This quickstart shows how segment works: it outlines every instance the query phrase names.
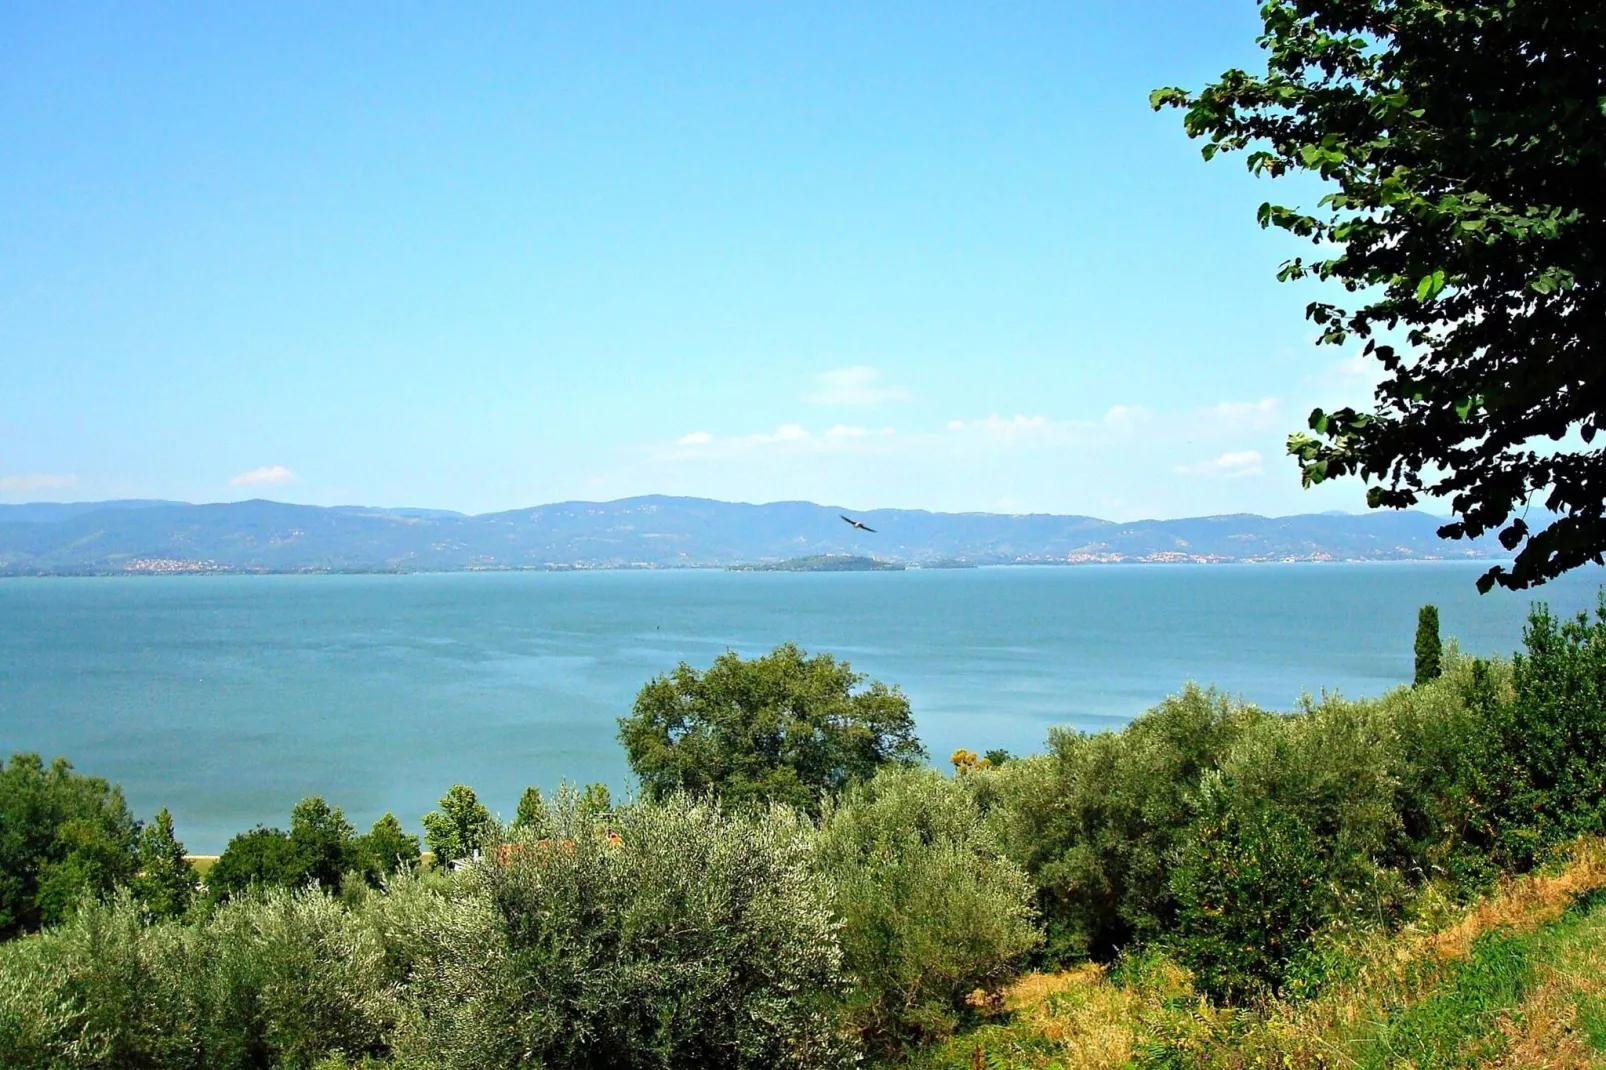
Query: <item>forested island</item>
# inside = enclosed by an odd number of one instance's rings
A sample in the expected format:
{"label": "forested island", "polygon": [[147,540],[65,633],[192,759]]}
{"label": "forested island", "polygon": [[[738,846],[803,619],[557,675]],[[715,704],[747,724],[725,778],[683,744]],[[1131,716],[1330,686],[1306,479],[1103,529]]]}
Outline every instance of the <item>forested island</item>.
{"label": "forested island", "polygon": [[731,566],[730,571],[755,572],[862,572],[903,571],[906,567],[901,563],[885,561],[869,557],[852,555],[811,555],[778,562]]}
{"label": "forested island", "polygon": [[1051,731],[1043,754],[956,751],[946,775],[928,766],[906,695],[835,658],[786,645],[755,659],[726,653],[702,669],[683,664],[645,684],[618,725],[640,796],[617,801],[601,786],[526,790],[511,821],[494,816],[467,785],[451,785],[414,837],[389,813],[359,836],[338,807],[317,796],[295,805],[287,827],[243,830],[201,875],[185,853],[166,811],[141,824],[112,784],[31,754],[13,755],[0,775],[0,1063],[7,1066],[280,1067],[840,1067],[1090,1066],[1317,1065],[1334,1050],[1361,1060],[1405,1044],[1451,1054],[1489,1043],[1491,1015],[1516,1016],[1540,971],[1581,1007],[1606,1007],[1601,971],[1568,966],[1606,936],[1606,846],[1598,837],[1606,800],[1606,618],[1559,621],[1536,608],[1517,658],[1480,660],[1441,646],[1431,606],[1419,622],[1415,681],[1371,702],[1327,696],[1280,715],[1190,685],[1117,732]]}

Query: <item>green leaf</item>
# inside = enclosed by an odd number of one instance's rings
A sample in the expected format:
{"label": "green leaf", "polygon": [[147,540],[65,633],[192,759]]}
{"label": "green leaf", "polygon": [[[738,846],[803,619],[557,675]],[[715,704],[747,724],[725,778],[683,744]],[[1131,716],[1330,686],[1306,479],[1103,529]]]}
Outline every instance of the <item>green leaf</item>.
{"label": "green leaf", "polygon": [[1437,269],[1430,275],[1424,277],[1419,281],[1416,293],[1419,301],[1428,301],[1434,298],[1443,290],[1445,283],[1445,275],[1442,269]]}

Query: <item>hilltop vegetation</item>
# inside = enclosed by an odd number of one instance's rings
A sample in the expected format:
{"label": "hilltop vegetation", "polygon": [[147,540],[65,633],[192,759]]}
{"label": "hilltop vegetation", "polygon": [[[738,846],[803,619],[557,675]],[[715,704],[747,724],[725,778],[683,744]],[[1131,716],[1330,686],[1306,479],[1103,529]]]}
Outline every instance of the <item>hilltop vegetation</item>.
{"label": "hilltop vegetation", "polygon": [[905,565],[864,556],[841,554],[821,554],[794,558],[778,562],[732,566],[735,571],[786,572],[847,572],[902,571]]}
{"label": "hilltop vegetation", "polygon": [[[505,826],[461,784],[424,821],[435,868],[392,817],[360,837],[336,808],[312,798],[295,807],[288,832],[261,828],[237,835],[209,874],[204,896],[164,818],[140,829],[111,785],[21,754],[0,775],[9,928],[39,932],[0,946],[0,1061],[9,1066],[838,1067],[863,1057],[936,1066],[1321,1065],[1336,1050],[1377,1066],[1410,1043],[1421,1066],[1458,1066],[1562,1039],[1543,1015],[1564,1015],[1575,1049],[1600,1032],[1600,994],[1565,980],[1566,962],[1595,962],[1600,924],[1588,895],[1606,871],[1596,837],[1606,810],[1606,606],[1599,618],[1558,621],[1537,609],[1513,659],[1482,661],[1442,647],[1438,674],[1373,701],[1311,700],[1290,714],[1270,714],[1192,685],[1115,733],[1052,732],[1043,755],[956,752],[952,776],[920,766],[906,699],[833,659],[786,647],[753,661],[727,655],[703,672],[686,666],[648,683],[620,730],[647,793],[619,804],[599,788],[528,791]],[[1503,884],[1571,857],[1559,875]]]}
{"label": "hilltop vegetation", "polygon": [[1328,515],[1272,518],[1244,515],[1118,523],[1083,516],[946,514],[914,510],[873,510],[860,515],[877,532],[865,535],[845,526],[837,509],[799,501],[754,505],[652,495],[604,503],[572,502],[477,516],[416,509],[326,508],[261,501],[205,505],[177,503],[98,503],[89,507],[0,506],[0,575],[74,573],[152,574],[227,571],[401,571],[526,568],[719,567],[770,563],[827,555],[862,556],[872,550],[882,560],[916,564],[958,559],[977,564],[1127,561],[1402,560],[1444,557],[1490,558],[1504,553],[1493,539],[1457,547],[1437,538],[1438,520],[1423,513],[1364,516]]}

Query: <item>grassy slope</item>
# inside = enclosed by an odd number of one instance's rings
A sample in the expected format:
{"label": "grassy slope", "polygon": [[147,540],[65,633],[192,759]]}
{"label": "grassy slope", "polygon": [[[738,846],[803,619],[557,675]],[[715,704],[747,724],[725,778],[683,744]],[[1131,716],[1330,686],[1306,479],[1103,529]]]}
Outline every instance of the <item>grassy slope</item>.
{"label": "grassy slope", "polygon": [[1550,871],[1514,881],[1469,909],[1440,912],[1439,922],[1370,941],[1337,958],[1336,978],[1320,998],[1301,1005],[1276,1004],[1255,1012],[1214,1008],[1194,995],[1183,972],[1162,962],[1130,969],[1127,983],[1116,984],[1097,967],[1023,978],[1004,995],[1005,1014],[911,1060],[921,1070],[973,1070],[976,1066],[1068,1070],[1126,1067],[1445,1068],[1606,1068],[1606,841],[1577,845],[1567,861]]}

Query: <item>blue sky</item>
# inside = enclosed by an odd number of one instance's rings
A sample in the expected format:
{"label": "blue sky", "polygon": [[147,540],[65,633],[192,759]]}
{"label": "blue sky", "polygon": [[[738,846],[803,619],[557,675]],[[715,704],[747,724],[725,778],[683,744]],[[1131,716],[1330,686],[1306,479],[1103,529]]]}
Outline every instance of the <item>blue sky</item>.
{"label": "blue sky", "polygon": [[1173,113],[1151,114],[1146,93],[1158,85],[1196,86],[1231,65],[1257,63],[1255,3],[1089,2],[1073,4],[549,5],[8,5],[0,31],[0,501],[146,497],[432,506],[476,511],[655,492],[756,501],[802,498],[851,506],[1091,513],[1114,518],[1361,508],[1358,484],[1302,492],[1281,444],[1313,405],[1365,400],[1370,379],[1340,351],[1314,348],[1301,309],[1312,293],[1273,280],[1289,240],[1256,229],[1253,209],[1276,191],[1230,159],[1204,165]]}

